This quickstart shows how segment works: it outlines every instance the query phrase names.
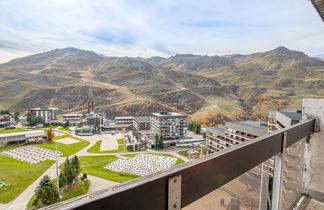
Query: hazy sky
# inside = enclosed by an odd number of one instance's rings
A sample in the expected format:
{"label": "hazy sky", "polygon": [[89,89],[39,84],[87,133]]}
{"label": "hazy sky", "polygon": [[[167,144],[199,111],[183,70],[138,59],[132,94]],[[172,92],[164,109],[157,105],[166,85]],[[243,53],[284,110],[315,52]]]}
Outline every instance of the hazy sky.
{"label": "hazy sky", "polygon": [[324,24],[308,0],[168,0],[31,0],[0,0],[0,62],[5,62],[14,58],[50,50],[57,48],[74,47],[90,50],[110,56],[169,56],[178,53],[191,53],[196,54],[219,55],[237,53],[247,54],[253,52],[270,50],[279,46],[285,46],[291,49],[299,50],[313,56],[318,55],[324,56]]}

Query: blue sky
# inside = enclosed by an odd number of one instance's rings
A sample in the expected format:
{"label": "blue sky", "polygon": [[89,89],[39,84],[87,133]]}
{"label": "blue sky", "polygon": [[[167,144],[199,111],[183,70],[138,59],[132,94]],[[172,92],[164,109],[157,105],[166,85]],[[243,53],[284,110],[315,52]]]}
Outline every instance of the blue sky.
{"label": "blue sky", "polygon": [[313,56],[324,54],[324,24],[308,0],[209,0],[93,0],[0,0],[0,62],[5,62],[14,58],[46,51],[57,48],[74,47],[93,51],[110,56],[140,56],[144,57],[157,56],[169,56],[178,53],[188,53],[208,55],[221,55],[237,53],[245,54],[273,49],[279,46],[285,46],[291,49],[299,50]]}

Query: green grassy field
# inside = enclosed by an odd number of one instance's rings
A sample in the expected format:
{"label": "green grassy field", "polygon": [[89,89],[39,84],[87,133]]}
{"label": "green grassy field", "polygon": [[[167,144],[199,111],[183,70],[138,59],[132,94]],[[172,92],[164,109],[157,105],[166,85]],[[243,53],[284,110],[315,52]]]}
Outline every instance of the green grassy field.
{"label": "green grassy field", "polygon": [[102,142],[102,140],[98,141],[97,141],[94,146],[93,146],[87,150],[87,152],[92,153],[117,153],[126,152],[125,150],[125,146],[120,144],[119,146],[118,144],[118,149],[116,150],[104,151],[100,151],[100,147]]}
{"label": "green grassy field", "polygon": [[71,129],[67,128],[60,128],[57,130],[67,131],[71,131]]}
{"label": "green grassy field", "polygon": [[10,133],[21,132],[28,131],[28,130],[21,128],[16,128],[14,129],[0,130],[0,134],[5,134]]}
{"label": "green grassy field", "polygon": [[[57,144],[57,149],[65,154],[62,155],[62,157],[68,156],[74,154],[90,144],[88,141],[83,140],[79,138],[68,135],[64,135],[56,137],[55,137],[52,142],[41,144],[35,145],[47,149],[56,150],[56,144]],[[67,137],[72,138],[77,140],[80,141],[80,142],[72,144],[67,144],[57,143],[54,141],[65,138],[69,138]]]}
{"label": "green grassy field", "polygon": [[188,155],[186,151],[179,151],[178,154],[184,156],[184,157],[188,157]]}
{"label": "green grassy field", "polygon": [[59,126],[45,126],[43,127],[41,128],[48,128],[55,129]]}
{"label": "green grassy field", "polygon": [[127,157],[131,158],[136,156],[137,155],[139,154],[123,154],[121,155]]}
{"label": "green grassy field", "polygon": [[81,181],[81,180],[76,184],[71,187],[72,188],[64,189],[62,192],[62,200],[61,198],[60,202],[75,197],[85,194],[88,192],[90,186],[90,182],[89,180]]}
{"label": "green grassy field", "polygon": [[[9,202],[14,199],[22,192],[32,183],[48,169],[51,165],[56,162],[52,160],[48,160],[35,164],[28,164],[24,162],[2,155],[0,155],[0,180],[8,184],[8,186],[2,187],[0,189],[0,203],[5,203]],[[6,148],[1,151],[14,148],[14,147]]]}
{"label": "green grassy field", "polygon": [[[112,162],[118,159],[116,156],[110,155],[106,155],[108,156],[83,156],[79,157],[81,169],[81,173],[85,173],[87,171],[89,175],[97,176],[98,177],[109,180],[122,183],[133,179],[138,178],[138,176],[131,175],[127,174],[114,172],[103,168],[103,167]],[[60,168],[63,166],[61,164]]]}

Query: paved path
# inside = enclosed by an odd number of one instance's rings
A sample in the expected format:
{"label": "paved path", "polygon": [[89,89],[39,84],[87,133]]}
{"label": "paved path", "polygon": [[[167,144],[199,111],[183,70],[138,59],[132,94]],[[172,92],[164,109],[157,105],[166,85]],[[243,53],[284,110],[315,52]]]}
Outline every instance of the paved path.
{"label": "paved path", "polygon": [[91,194],[97,191],[103,190],[119,184],[121,183],[115,182],[108,180],[93,176],[89,175],[88,174],[88,178],[91,182],[90,187],[88,193],[89,194]]}
{"label": "paved path", "polygon": [[102,139],[101,147],[100,145],[100,151],[118,150],[118,139],[121,139],[125,136],[122,134],[114,134],[116,135],[108,134],[104,134],[101,136],[105,137]]}
{"label": "paved path", "polygon": [[[137,154],[150,152],[153,153],[162,153],[169,154],[184,160],[185,161],[189,161],[189,159],[183,156],[178,154],[179,151],[183,151],[184,149],[179,148],[171,150],[152,150],[148,149],[147,151],[136,152],[114,153],[98,153],[100,154],[92,153],[88,153],[87,150],[93,146],[98,140],[103,140],[102,136],[107,134],[100,135],[86,136],[78,136],[74,134],[74,132],[63,131],[59,131],[60,133],[64,133],[89,141],[90,143],[88,146],[82,149],[74,155],[81,156],[95,156],[114,155],[120,158],[126,158],[121,154]],[[26,207],[28,202],[33,195],[36,188],[43,176],[48,175],[52,178],[56,178],[56,164],[51,165],[37,180],[30,185],[14,200],[9,203],[5,204],[0,204],[0,209],[13,210],[24,210]],[[93,193],[97,191],[105,189],[119,184],[119,183],[100,178],[93,176],[88,175],[88,177],[91,182],[90,188],[88,193]],[[65,162],[66,157],[59,157],[58,160],[59,165]],[[114,134],[116,135],[111,136],[118,136],[118,134]],[[120,139],[120,137],[117,138]]]}

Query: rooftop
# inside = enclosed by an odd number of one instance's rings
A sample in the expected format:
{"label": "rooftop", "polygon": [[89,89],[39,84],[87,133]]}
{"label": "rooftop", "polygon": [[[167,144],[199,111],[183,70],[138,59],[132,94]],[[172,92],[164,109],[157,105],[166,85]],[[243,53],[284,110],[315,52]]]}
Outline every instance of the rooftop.
{"label": "rooftop", "polygon": [[296,110],[292,111],[279,111],[280,113],[288,117],[293,120],[298,120],[299,122],[302,118],[302,114],[303,113],[299,112],[299,110]]}
{"label": "rooftop", "polygon": [[185,114],[181,114],[176,112],[160,112],[158,113],[152,113],[153,116],[162,117],[186,117],[186,116]]}
{"label": "rooftop", "polygon": [[82,116],[82,114],[64,114],[63,117],[77,117]]}
{"label": "rooftop", "polygon": [[224,126],[211,126],[206,128],[207,132],[213,133],[213,134],[217,136],[217,135],[222,136],[224,136],[226,127]]}
{"label": "rooftop", "polygon": [[130,116],[126,116],[122,117],[115,117],[115,120],[121,120],[125,119],[126,120],[130,119],[134,119],[134,117]]}
{"label": "rooftop", "polygon": [[249,121],[239,121],[237,122],[226,122],[225,126],[228,128],[234,129],[235,130],[240,131],[257,136],[261,136],[267,133],[268,129],[268,125],[267,124],[263,122]]}
{"label": "rooftop", "polygon": [[138,117],[134,117],[135,120],[139,122],[146,122],[151,120],[151,118],[147,116],[142,116]]}
{"label": "rooftop", "polygon": [[39,110],[46,111],[53,110],[57,110],[60,108],[52,107],[36,107],[38,108],[29,109],[29,111],[41,111]]}

